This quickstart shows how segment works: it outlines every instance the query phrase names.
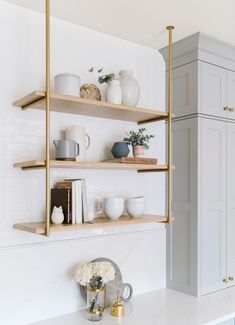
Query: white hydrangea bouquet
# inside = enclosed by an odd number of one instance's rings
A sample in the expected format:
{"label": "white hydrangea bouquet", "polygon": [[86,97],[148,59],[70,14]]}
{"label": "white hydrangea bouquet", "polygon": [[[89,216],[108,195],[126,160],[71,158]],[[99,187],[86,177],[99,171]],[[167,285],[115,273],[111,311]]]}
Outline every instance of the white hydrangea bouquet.
{"label": "white hydrangea bouquet", "polygon": [[104,299],[105,295],[104,294],[104,288],[105,284],[114,279],[115,275],[115,270],[113,266],[110,262],[94,262],[84,263],[84,262],[79,264],[75,271],[75,280],[82,286],[87,286],[87,318],[93,321],[102,319],[104,308],[104,303],[105,305]]}

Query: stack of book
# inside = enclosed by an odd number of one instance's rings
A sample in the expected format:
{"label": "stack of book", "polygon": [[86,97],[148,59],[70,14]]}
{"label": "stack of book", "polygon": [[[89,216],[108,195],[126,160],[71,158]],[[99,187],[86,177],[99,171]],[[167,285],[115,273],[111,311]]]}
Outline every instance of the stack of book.
{"label": "stack of book", "polygon": [[55,205],[57,207],[62,206],[63,211],[64,215],[64,223],[69,224],[77,224],[84,223],[89,221],[88,214],[87,199],[86,186],[85,179],[66,179],[68,180],[61,181],[56,183],[55,188],[51,189],[51,213]]}

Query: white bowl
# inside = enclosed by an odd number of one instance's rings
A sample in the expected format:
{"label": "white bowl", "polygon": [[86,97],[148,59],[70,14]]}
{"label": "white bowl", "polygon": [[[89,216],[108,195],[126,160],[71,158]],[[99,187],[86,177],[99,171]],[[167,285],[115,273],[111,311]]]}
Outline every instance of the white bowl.
{"label": "white bowl", "polygon": [[122,198],[111,197],[109,198],[105,198],[104,201],[104,212],[107,217],[108,217],[112,220],[116,220],[123,214],[124,208],[124,199]]}
{"label": "white bowl", "polygon": [[138,218],[142,215],[143,215],[144,211],[145,204],[144,199],[144,197],[134,197],[126,200],[126,208],[127,212],[131,217]]}
{"label": "white bowl", "polygon": [[55,91],[58,93],[65,95],[76,96],[80,96],[80,77],[74,74],[66,73],[62,73],[64,74],[59,74],[55,76],[54,81],[55,79]]}

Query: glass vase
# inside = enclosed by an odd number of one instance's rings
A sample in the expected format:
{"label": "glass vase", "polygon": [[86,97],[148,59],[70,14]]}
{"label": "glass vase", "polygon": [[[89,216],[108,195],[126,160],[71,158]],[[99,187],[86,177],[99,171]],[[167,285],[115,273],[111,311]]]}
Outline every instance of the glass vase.
{"label": "glass vase", "polygon": [[97,288],[93,288],[89,285],[87,285],[87,319],[91,321],[98,321],[102,319],[103,317],[104,308],[105,304],[105,287]]}

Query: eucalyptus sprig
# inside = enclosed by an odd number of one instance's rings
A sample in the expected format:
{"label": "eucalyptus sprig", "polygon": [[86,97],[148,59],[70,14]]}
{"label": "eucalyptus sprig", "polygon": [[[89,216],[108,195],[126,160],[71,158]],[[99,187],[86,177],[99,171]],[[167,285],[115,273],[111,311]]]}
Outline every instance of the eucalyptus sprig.
{"label": "eucalyptus sprig", "polygon": [[150,134],[152,135],[145,134],[146,130],[145,128],[141,128],[136,132],[132,130],[126,133],[127,137],[124,138],[123,141],[128,143],[129,145],[136,146],[144,146],[145,149],[149,149],[149,143],[151,139],[155,137],[155,135]]}
{"label": "eucalyptus sprig", "polygon": [[113,80],[115,79],[115,74],[113,73],[109,73],[111,74],[107,74],[99,77],[98,80],[100,84],[107,83],[108,83]]}

